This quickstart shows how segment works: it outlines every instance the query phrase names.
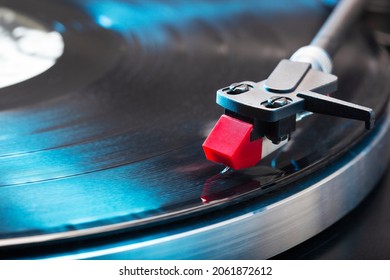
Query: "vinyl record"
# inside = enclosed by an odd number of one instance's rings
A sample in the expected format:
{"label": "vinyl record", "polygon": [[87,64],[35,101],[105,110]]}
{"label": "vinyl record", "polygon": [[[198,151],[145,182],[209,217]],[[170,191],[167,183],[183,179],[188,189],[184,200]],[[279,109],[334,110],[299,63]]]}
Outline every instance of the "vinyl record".
{"label": "vinyl record", "polygon": [[[389,90],[388,56],[377,45],[364,24],[358,24],[348,36],[335,58],[334,72],[339,78],[339,90],[333,95],[338,98],[373,108],[377,115],[376,128],[368,133],[361,122],[320,115],[314,115],[300,122],[289,144],[254,167],[241,171],[222,172],[224,166],[206,161],[201,146],[203,141],[223,110],[215,104],[215,91],[234,82],[245,80],[259,81],[265,79],[280,60],[288,57],[302,45],[308,44],[329,13],[329,9],[317,1],[296,1],[293,6],[286,0],[272,2],[227,0],[200,1],[60,0],[41,1],[13,0],[2,4],[6,10],[36,23],[32,28],[58,33],[63,41],[63,52],[47,70],[35,76],[0,89],[0,213],[0,255],[5,258],[42,258],[51,257],[94,258],[268,258],[304,241],[334,223],[355,207],[369,192],[386,168],[388,157],[386,142],[388,138],[387,102]],[[308,210],[288,219],[294,198]],[[320,183],[345,170],[347,175],[316,192]],[[10,24],[7,31],[19,47],[22,39],[15,34],[18,24]],[[322,208],[316,217],[309,210]]]}

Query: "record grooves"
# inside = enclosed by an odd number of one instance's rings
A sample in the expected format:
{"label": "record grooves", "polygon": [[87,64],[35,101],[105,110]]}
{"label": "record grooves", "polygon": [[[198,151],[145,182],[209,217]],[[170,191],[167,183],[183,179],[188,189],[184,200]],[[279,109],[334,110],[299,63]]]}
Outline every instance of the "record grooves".
{"label": "record grooves", "polygon": [[[335,71],[341,83],[335,97],[374,108],[379,118],[375,132],[366,132],[362,124],[355,121],[324,116],[312,116],[299,124],[289,145],[251,169],[220,174],[224,167],[206,161],[201,148],[202,141],[222,111],[215,103],[215,90],[238,80],[259,80],[267,76],[280,59],[289,55],[300,45],[307,43],[326,17],[328,9],[315,1],[297,1],[296,8],[289,10],[281,9],[288,2],[283,0],[267,5],[253,1],[200,1],[192,3],[181,1],[144,3],[140,1],[43,1],[35,3],[20,0],[4,2],[5,7],[36,19],[48,29],[58,31],[64,39],[64,53],[49,70],[31,79],[0,89],[0,139],[0,210],[3,214],[0,223],[0,256],[35,257],[56,257],[68,254],[77,257],[104,257],[104,253],[92,254],[96,248],[130,248],[127,254],[123,249],[114,258],[154,257],[151,252],[163,244],[200,241],[198,253],[169,251],[167,246],[156,258],[218,258],[217,254],[204,249],[217,238],[209,232],[221,234],[224,227],[241,225],[255,230],[256,224],[267,223],[256,215],[266,204],[284,200],[285,196],[294,194],[300,197],[302,190],[310,188],[306,183],[330,177],[330,170],[344,169],[339,164],[347,159],[360,167],[370,165],[352,153],[364,153],[363,143],[370,148],[370,158],[382,153],[378,166],[386,166],[388,159],[387,148],[382,147],[387,140],[387,102],[389,90],[388,56],[376,43],[364,25],[357,25],[335,59]],[[245,245],[220,255],[227,258],[246,256],[256,258],[269,257],[303,241],[295,237],[278,246],[273,243],[259,253],[247,253]],[[360,202],[372,187],[370,183],[353,197],[350,208],[343,208],[338,214],[324,215],[325,222],[305,236],[308,238],[335,222]],[[256,239],[250,241],[263,246],[261,232],[257,227]],[[379,179],[384,168],[374,168],[372,178]],[[62,252],[58,242],[69,244],[69,252]],[[45,245],[48,253],[38,252],[37,248]],[[76,243],[85,249],[70,249]],[[331,187],[323,195],[336,190]],[[236,236],[239,231],[232,230],[231,235]],[[181,14],[173,20],[172,13]],[[378,140],[372,139],[373,135],[380,136]]]}

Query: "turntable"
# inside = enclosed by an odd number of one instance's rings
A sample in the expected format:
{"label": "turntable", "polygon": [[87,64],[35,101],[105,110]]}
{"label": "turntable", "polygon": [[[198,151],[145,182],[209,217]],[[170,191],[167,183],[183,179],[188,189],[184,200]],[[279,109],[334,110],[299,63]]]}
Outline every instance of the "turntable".
{"label": "turntable", "polygon": [[201,1],[72,0],[40,1],[13,0],[2,2],[0,9],[1,70],[0,119],[0,257],[4,259],[35,259],[58,258],[85,259],[250,259],[281,258],[390,258],[388,224],[389,181],[386,176],[390,154],[388,148],[390,119],[388,114],[389,74],[389,58],[385,48],[386,30],[372,31],[387,6],[380,1],[373,1],[365,8],[364,17],[354,22],[334,56],[332,73],[338,77],[338,89],[330,97],[370,108],[375,112],[375,125],[368,131],[360,120],[315,114],[298,121],[289,141],[257,163],[239,170],[225,169],[225,165],[207,161],[201,145],[224,110],[215,103],[215,91],[238,81],[260,81],[269,75],[281,60],[289,57],[302,46],[309,44],[333,8],[319,1],[254,1],[223,0]]}

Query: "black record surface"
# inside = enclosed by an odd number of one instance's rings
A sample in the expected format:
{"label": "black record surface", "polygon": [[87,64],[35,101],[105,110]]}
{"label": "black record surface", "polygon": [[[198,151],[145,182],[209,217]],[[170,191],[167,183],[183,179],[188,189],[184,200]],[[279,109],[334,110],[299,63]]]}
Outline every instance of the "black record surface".
{"label": "black record surface", "polygon": [[[299,47],[308,43],[330,11],[318,2],[304,0],[293,2],[287,0],[269,1],[183,1],[121,1],[117,0],[43,1],[11,0],[1,5],[33,17],[51,29],[61,28],[66,51],[53,68],[35,78],[0,90],[0,214],[0,245],[7,246],[25,241],[19,238],[71,232],[77,236],[91,233],[82,230],[95,229],[94,234],[118,229],[131,230],[214,210],[219,210],[295,180],[325,165],[366,134],[364,125],[359,122],[322,116],[313,116],[301,122],[288,146],[259,165],[248,170],[221,175],[222,166],[206,161],[200,146],[223,110],[215,104],[215,90],[235,82],[245,80],[259,81],[267,77],[280,59],[288,57]],[[358,26],[347,38],[335,61],[335,74],[339,76],[340,84],[336,97],[373,108],[380,114],[387,100],[383,93],[388,87],[386,76],[387,60],[366,33],[364,27]]]}

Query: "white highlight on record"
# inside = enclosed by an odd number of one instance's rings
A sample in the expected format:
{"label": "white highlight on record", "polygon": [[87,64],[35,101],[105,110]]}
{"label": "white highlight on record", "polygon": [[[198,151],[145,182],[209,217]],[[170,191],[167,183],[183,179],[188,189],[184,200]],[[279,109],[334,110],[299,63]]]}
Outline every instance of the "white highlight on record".
{"label": "white highlight on record", "polygon": [[5,8],[0,8],[0,88],[13,85],[34,77],[44,72],[53,66],[58,58],[63,54],[64,48],[64,43],[61,34],[55,31],[49,31],[45,30],[37,23],[30,26],[33,21],[10,10]]}

